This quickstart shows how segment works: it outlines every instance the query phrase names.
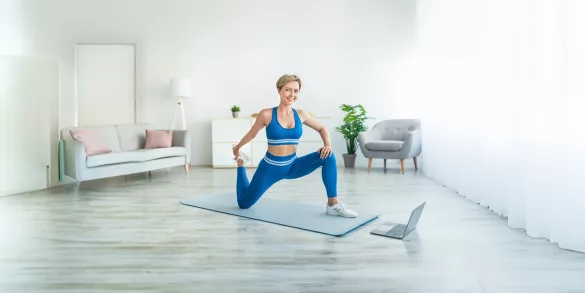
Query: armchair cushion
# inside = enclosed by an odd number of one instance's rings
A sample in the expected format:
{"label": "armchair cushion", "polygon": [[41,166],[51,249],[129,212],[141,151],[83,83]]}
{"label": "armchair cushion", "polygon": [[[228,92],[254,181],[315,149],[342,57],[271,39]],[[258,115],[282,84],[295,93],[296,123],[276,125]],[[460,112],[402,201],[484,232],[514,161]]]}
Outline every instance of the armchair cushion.
{"label": "armchair cushion", "polygon": [[381,141],[370,141],[366,143],[365,142],[365,146],[368,150],[375,151],[386,151],[391,152],[400,151],[404,143],[404,141],[385,140]]}
{"label": "armchair cushion", "polygon": [[392,119],[381,121],[377,123],[368,131],[363,131],[358,134],[358,140],[360,149],[363,155],[367,158],[402,159],[404,159],[418,156],[421,152],[421,130],[420,121],[416,119]]}

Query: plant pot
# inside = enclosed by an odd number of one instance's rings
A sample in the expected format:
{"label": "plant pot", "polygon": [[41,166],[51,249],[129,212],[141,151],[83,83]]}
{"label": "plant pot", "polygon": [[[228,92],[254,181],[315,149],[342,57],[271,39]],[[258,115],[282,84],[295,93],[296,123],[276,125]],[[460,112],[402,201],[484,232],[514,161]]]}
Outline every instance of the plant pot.
{"label": "plant pot", "polygon": [[344,163],[346,168],[351,168],[355,167],[355,163],[357,155],[355,154],[343,154]]}
{"label": "plant pot", "polygon": [[233,119],[234,118],[238,118],[239,116],[239,112],[232,112]]}

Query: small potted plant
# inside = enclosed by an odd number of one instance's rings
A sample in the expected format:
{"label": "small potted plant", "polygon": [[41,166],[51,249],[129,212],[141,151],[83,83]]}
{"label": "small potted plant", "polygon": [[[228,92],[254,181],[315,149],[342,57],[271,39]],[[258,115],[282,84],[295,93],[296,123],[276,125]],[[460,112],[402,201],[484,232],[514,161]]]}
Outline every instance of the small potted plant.
{"label": "small potted plant", "polygon": [[366,111],[362,105],[358,105],[352,106],[353,105],[341,104],[340,109],[347,113],[343,120],[344,124],[335,128],[339,132],[343,135],[346,142],[347,153],[343,155],[345,167],[351,168],[355,166],[356,152],[358,145],[358,135],[359,133],[367,130],[367,125],[364,124],[365,120],[371,118],[366,116]]}
{"label": "small potted plant", "polygon": [[239,117],[240,107],[236,105],[234,105],[231,109],[233,118],[235,118]]}

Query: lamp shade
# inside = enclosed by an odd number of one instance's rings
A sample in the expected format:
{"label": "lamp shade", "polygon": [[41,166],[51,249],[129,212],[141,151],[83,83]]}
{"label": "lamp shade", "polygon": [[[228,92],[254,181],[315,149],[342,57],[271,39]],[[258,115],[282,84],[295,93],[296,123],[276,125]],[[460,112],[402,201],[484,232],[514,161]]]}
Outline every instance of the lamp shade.
{"label": "lamp shade", "polygon": [[191,95],[191,90],[189,80],[185,78],[175,78],[171,79],[171,94],[173,98],[180,97],[190,97]]}

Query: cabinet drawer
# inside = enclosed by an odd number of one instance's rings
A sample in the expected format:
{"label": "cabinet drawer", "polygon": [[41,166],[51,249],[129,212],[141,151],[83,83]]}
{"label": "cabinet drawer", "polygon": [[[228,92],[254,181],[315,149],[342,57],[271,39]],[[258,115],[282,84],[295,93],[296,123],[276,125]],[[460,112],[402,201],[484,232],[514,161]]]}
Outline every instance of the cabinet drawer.
{"label": "cabinet drawer", "polygon": [[[213,167],[237,167],[237,165],[233,159],[232,143],[212,143],[212,153]],[[250,154],[251,149],[250,144],[243,146],[241,150],[247,154]],[[248,162],[245,166],[249,166],[252,162]]]}
{"label": "cabinet drawer", "polygon": [[250,119],[239,119],[236,118],[232,119],[224,119],[212,120],[212,142],[231,142],[235,143],[239,142],[246,133],[250,130],[251,126]]}
{"label": "cabinet drawer", "polygon": [[252,165],[257,166],[264,157],[267,151],[268,147],[266,143],[267,142],[253,142],[251,143],[252,147]]}

